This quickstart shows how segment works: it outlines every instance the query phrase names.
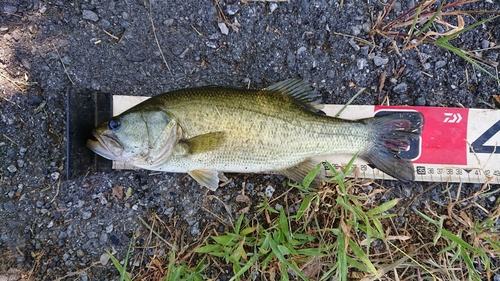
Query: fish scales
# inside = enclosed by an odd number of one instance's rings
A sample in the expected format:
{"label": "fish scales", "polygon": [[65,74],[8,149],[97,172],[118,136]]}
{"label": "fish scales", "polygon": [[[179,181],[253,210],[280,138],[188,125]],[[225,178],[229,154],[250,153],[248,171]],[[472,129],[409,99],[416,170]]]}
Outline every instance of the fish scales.
{"label": "fish scales", "polygon": [[[309,111],[286,96],[266,91],[259,91],[217,88],[208,87],[194,90],[182,90],[152,98],[151,103],[165,105],[173,115],[177,116],[186,138],[213,132],[224,131],[228,135],[224,145],[217,149],[185,157],[181,154],[173,157],[165,167],[161,167],[160,170],[173,170],[177,172],[186,172],[194,168],[211,167],[220,171],[243,172],[261,172],[284,169],[297,164],[312,156],[340,153],[355,153],[369,141],[370,132],[366,130],[366,125],[332,118]],[[197,167],[193,167],[193,163],[198,163]]]}

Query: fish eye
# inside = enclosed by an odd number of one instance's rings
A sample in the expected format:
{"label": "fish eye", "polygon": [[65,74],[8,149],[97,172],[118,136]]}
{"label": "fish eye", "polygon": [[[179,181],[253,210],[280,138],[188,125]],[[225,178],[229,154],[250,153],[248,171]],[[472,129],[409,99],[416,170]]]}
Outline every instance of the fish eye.
{"label": "fish eye", "polygon": [[110,130],[115,131],[120,128],[121,124],[120,120],[117,118],[113,118],[110,120],[108,125]]}

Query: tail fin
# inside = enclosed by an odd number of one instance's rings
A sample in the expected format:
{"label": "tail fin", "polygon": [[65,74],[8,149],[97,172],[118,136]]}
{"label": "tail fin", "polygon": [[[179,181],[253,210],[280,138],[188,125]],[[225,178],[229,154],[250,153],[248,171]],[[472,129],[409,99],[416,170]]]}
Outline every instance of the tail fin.
{"label": "tail fin", "polygon": [[412,162],[408,159],[403,159],[399,152],[407,151],[410,147],[411,142],[419,139],[424,122],[422,114],[418,112],[396,112],[385,115],[364,120],[372,132],[371,144],[360,154],[360,157],[372,164],[377,168],[387,174],[402,181],[414,181],[414,168]]}

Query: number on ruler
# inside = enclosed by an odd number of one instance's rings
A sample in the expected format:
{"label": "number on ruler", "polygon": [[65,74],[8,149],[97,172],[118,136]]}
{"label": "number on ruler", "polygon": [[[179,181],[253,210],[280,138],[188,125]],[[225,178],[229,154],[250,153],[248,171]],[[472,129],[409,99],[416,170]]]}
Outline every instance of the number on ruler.
{"label": "number on ruler", "polygon": [[417,166],[416,169],[418,175],[425,175],[426,173],[425,167],[423,166]]}
{"label": "number on ruler", "polygon": [[490,153],[500,154],[500,148],[498,149],[496,148],[496,144],[493,146],[485,145],[486,142],[491,139],[494,135],[500,131],[500,120],[499,120],[487,130],[473,142],[472,141],[470,152],[483,153],[487,153],[492,154]]}

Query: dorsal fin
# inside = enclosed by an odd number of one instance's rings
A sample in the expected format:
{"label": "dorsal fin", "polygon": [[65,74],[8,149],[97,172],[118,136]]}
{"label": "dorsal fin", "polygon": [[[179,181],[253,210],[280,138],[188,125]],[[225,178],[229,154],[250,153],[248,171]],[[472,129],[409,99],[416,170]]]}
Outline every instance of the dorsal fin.
{"label": "dorsal fin", "polygon": [[310,84],[300,79],[292,78],[279,82],[268,87],[263,90],[277,92],[287,96],[291,97],[306,108],[314,112],[318,111],[320,109],[324,107],[321,104],[321,96],[318,95],[316,91],[312,88]]}

